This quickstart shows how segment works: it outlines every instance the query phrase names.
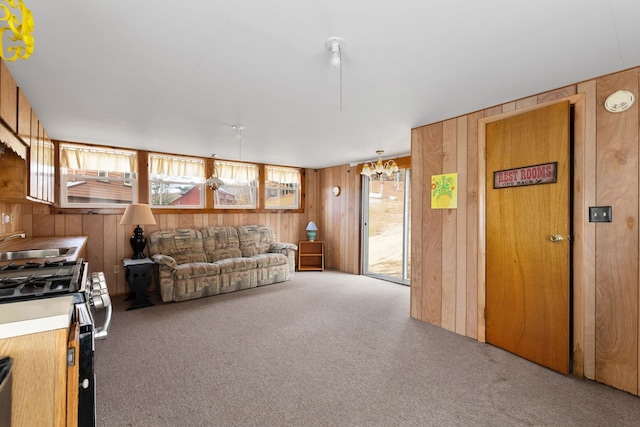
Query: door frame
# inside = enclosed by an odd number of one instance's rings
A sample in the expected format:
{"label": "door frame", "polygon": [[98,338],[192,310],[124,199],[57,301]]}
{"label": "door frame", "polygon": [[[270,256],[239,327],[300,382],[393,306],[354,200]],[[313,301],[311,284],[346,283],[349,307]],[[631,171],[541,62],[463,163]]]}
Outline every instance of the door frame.
{"label": "door frame", "polygon": [[594,101],[587,106],[587,98],[584,93],[583,93],[517,109],[515,102],[513,110],[480,119],[478,125],[478,265],[477,338],[479,342],[486,342],[486,325],[485,320],[486,298],[486,130],[487,124],[563,101],[569,101],[574,110],[573,119],[574,136],[573,213],[573,257],[570,267],[572,274],[572,312],[570,313],[572,324],[570,349],[573,362],[573,375],[591,378],[595,377],[595,319],[585,319],[585,313],[595,313],[595,273],[595,265],[585,266],[585,259],[595,259],[595,227],[587,227],[588,219],[584,207],[595,205],[595,125],[588,129],[585,123],[595,123],[596,106]]}
{"label": "door frame", "polygon": [[362,175],[361,186],[361,234],[361,238],[360,245],[361,249],[360,270],[362,275],[376,278],[407,286],[410,286],[409,267],[410,256],[411,254],[409,244],[411,232],[410,225],[410,202],[411,180],[411,167],[401,167],[405,172],[403,204],[404,204],[403,219],[402,267],[402,278],[397,278],[377,273],[368,272],[369,244],[368,238],[369,232],[369,205],[370,189],[369,185],[372,179]]}

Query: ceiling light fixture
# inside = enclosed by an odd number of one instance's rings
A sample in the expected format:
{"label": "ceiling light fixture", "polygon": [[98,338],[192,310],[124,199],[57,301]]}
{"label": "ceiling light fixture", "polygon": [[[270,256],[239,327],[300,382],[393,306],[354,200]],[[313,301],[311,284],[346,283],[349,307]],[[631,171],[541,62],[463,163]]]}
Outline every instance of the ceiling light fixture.
{"label": "ceiling light fixture", "polygon": [[366,162],[363,167],[361,174],[374,179],[381,179],[384,173],[388,178],[392,176],[400,170],[394,160],[389,160],[383,163],[382,158],[383,150],[377,150],[376,152],[378,156],[377,162]]}
{"label": "ceiling light fixture", "polygon": [[239,141],[239,160],[243,159],[242,158],[242,136],[243,126],[238,125],[234,125],[231,127],[235,130],[236,134],[236,137]]}
{"label": "ceiling light fixture", "polygon": [[[32,13],[24,4],[22,0],[0,0],[0,10],[2,14],[0,17],[0,26],[0,57],[7,61],[13,61],[19,58],[26,59],[33,53],[34,47],[34,38],[32,34],[34,29],[34,23]],[[10,42],[10,46],[5,48],[5,42]],[[23,43],[23,45],[16,43]]]}
{"label": "ceiling light fixture", "polygon": [[345,40],[339,37],[331,37],[325,41],[325,48],[331,52],[331,64],[339,70],[340,94],[340,111],[342,111],[342,50],[345,45]]}
{"label": "ceiling light fixture", "polygon": [[224,185],[224,181],[223,181],[218,177],[217,172],[215,165],[215,160],[216,154],[212,154],[213,162],[213,171],[212,176],[205,181],[205,185],[209,186],[213,191],[217,191],[220,187]]}
{"label": "ceiling light fixture", "polygon": [[325,43],[325,47],[330,51],[332,56],[331,59],[331,64],[336,68],[340,68],[342,60],[341,53],[342,48],[346,45],[343,39],[339,37],[330,37]]}

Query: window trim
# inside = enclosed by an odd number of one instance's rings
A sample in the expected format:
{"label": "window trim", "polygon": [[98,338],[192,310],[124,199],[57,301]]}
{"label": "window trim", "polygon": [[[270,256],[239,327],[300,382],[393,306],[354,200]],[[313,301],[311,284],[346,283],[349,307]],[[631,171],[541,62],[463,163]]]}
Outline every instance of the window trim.
{"label": "window trim", "polygon": [[[264,191],[260,190],[265,186],[265,164],[245,161],[236,161],[240,163],[246,163],[258,165],[259,173],[256,192],[257,205],[255,209],[243,209],[215,208],[213,204],[214,191],[204,186],[204,204],[203,208],[171,207],[152,207],[153,212],[159,214],[175,214],[177,210],[183,210],[193,214],[228,214],[285,213],[305,213],[306,185],[306,169],[290,166],[269,164],[269,166],[295,168],[300,170],[301,183],[299,191],[299,199],[300,207],[296,209],[282,208],[265,208]],[[177,154],[106,146],[94,144],[59,141],[55,141],[56,159],[60,158],[60,144],[93,148],[100,150],[106,150],[123,151],[133,153],[137,156],[137,175],[136,179],[137,189],[134,193],[138,203],[149,203],[149,175],[148,154],[152,153],[170,156],[182,156]],[[61,192],[57,192],[55,204],[50,208],[52,213],[57,214],[123,214],[124,207],[115,206],[101,207],[62,207],[60,203],[61,197]],[[183,156],[205,160],[205,177],[211,176],[213,172],[213,157]],[[61,184],[61,168],[57,167],[55,171],[56,185]],[[216,158],[223,161],[236,162],[235,160]]]}
{"label": "window trim", "polygon": [[[299,209],[301,204],[302,174],[300,168],[287,167],[268,164],[269,165],[264,165],[265,174],[264,175],[264,203],[263,208],[269,211],[288,209]],[[268,175],[267,170],[269,168],[287,170],[289,170],[297,174],[299,178],[299,182],[292,183],[280,182],[277,185],[285,185],[296,184],[296,188],[291,189],[269,186],[267,183],[267,179]],[[284,191],[295,191],[295,199],[296,205],[292,206],[271,206],[267,204],[267,193],[269,190]]]}
{"label": "window trim", "polygon": [[[151,165],[151,159],[152,157],[182,160],[186,163],[202,163],[202,169],[205,176],[199,177],[195,180],[183,182],[181,181],[152,179],[150,167],[148,167],[146,175],[148,180],[148,197],[146,203],[153,209],[167,209],[173,211],[177,209],[194,210],[206,208],[206,188],[204,182],[206,179],[206,160],[202,158],[198,157],[152,152],[147,152],[147,165]],[[154,183],[167,184],[172,185],[176,184],[181,185],[191,185],[199,188],[199,201],[198,205],[156,205],[152,204],[152,195],[153,197],[152,187]]]}
{"label": "window trim", "polygon": [[[236,184],[227,184],[231,187],[235,186],[242,188],[247,188],[250,193],[253,200],[253,205],[216,205],[216,199],[219,194],[219,190],[211,191],[212,206],[215,211],[226,210],[235,212],[244,211],[252,212],[260,208],[260,181],[261,173],[260,166],[254,163],[246,162],[222,160],[214,159],[213,163],[220,179],[225,180],[224,170],[226,169],[233,168],[232,164],[236,164],[240,167],[237,169],[247,169],[247,165],[251,167],[251,171],[255,169],[255,177],[253,181],[247,181],[249,185],[244,185],[240,183]],[[224,185],[220,188],[223,188],[227,185]]]}
{"label": "window trim", "polygon": [[[55,161],[55,178],[58,190],[55,195],[56,206],[67,211],[78,211],[92,213],[115,210],[121,210],[131,203],[138,203],[139,193],[137,169],[139,162],[138,151],[125,148],[118,148],[73,142],[53,141]],[[107,183],[122,182],[123,186],[131,187],[131,202],[119,203],[77,203],[69,202],[68,196],[67,177],[78,178],[101,183]],[[132,176],[129,180],[132,185],[125,185],[124,172],[118,172],[124,174],[122,179],[109,174],[108,169],[97,169],[92,168],[97,159],[91,159],[91,153],[88,157],[74,156],[65,160],[75,159],[71,166],[83,167],[80,169],[70,169],[62,166],[62,151],[67,148],[71,151],[76,150],[87,153],[98,152],[110,159],[106,162],[120,165],[128,162],[133,171],[128,172]],[[96,175],[78,175],[75,171],[95,171]],[[74,174],[62,173],[69,170],[74,171]],[[116,161],[108,156],[117,155]],[[130,158],[135,156],[135,162]],[[85,165],[81,162],[90,162]],[[129,161],[125,160],[129,156]]]}

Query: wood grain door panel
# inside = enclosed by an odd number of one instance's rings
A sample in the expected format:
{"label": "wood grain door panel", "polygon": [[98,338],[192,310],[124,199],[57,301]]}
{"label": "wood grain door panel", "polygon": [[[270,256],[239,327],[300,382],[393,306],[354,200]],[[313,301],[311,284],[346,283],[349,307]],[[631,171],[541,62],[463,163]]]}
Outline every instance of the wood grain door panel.
{"label": "wood grain door panel", "polygon": [[[568,373],[570,348],[569,337],[570,294],[569,290],[570,232],[569,156],[570,150],[570,107],[567,101],[487,124],[487,241],[486,274],[486,336],[488,342],[530,360],[563,373]],[[493,189],[493,172],[557,162],[557,182],[553,183]],[[563,241],[554,242],[549,238],[553,235],[562,235]]]}

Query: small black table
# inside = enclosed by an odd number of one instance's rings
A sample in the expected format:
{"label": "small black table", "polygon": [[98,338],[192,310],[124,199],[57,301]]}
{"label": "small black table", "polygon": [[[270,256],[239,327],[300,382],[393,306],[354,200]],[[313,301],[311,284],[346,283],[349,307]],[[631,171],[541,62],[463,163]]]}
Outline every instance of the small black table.
{"label": "small black table", "polygon": [[131,292],[127,299],[134,299],[133,304],[125,310],[131,310],[151,306],[155,304],[148,300],[146,292],[152,281],[152,268],[154,261],[149,258],[143,258],[141,259],[123,259],[123,266],[127,269],[126,276]]}

